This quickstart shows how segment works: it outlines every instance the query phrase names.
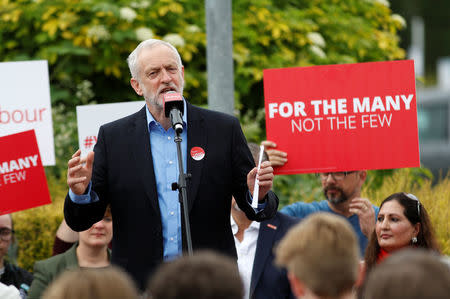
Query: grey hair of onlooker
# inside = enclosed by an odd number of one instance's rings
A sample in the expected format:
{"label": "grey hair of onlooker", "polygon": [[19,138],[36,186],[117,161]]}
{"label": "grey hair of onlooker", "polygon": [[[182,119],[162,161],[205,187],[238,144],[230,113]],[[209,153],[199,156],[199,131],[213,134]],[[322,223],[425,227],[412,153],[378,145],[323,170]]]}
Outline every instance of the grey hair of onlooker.
{"label": "grey hair of onlooker", "polygon": [[[248,142],[248,146],[255,162],[256,164],[259,160],[259,158],[260,146],[255,143],[250,142],[249,144]],[[267,161],[269,161],[269,158],[265,150],[263,153],[262,162]]]}

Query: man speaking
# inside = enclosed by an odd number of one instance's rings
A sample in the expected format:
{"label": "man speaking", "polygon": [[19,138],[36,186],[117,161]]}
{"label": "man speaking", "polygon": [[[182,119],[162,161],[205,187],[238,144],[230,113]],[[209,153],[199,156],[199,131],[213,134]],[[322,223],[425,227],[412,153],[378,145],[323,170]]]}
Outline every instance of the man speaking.
{"label": "man speaking", "polygon": [[[139,112],[102,126],[99,131],[94,151],[89,153],[86,158],[81,158],[79,150],[69,159],[67,181],[70,189],[65,201],[64,212],[65,218],[70,227],[76,231],[85,230],[103,217],[107,204],[111,205],[114,232],[112,252],[112,262],[126,269],[143,288],[148,277],[160,262],[180,256],[186,247],[185,230],[177,191],[172,191],[171,184],[178,181],[178,169],[176,145],[173,141],[175,132],[164,112],[164,95],[170,92],[182,94],[184,82],[184,68],[178,51],[170,44],[160,40],[151,39],[140,43],[127,59],[131,74],[131,85],[137,94],[144,97],[146,104]],[[193,106],[184,100],[182,121],[181,146],[183,157],[183,167],[191,176],[187,186],[187,198],[193,249],[209,248],[236,257],[236,252],[230,224],[230,208],[232,194],[249,219],[259,221],[271,218],[277,210],[278,199],[271,190],[273,179],[273,170],[269,162],[263,163],[258,173],[238,121],[235,117]],[[259,205],[256,210],[251,207],[251,195],[257,174],[259,181]]]}

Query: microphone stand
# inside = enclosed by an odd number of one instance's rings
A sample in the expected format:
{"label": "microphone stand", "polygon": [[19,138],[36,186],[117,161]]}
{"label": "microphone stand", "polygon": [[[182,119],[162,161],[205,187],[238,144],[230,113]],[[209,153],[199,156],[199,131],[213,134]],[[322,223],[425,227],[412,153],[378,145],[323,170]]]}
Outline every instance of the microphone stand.
{"label": "microphone stand", "polygon": [[193,255],[192,242],[191,236],[189,216],[187,198],[187,180],[192,175],[184,173],[182,156],[181,145],[182,140],[181,135],[182,129],[175,129],[176,137],[175,135],[174,141],[177,147],[177,153],[179,169],[179,176],[178,183],[172,183],[172,190],[176,191],[178,188],[179,194],[179,200],[183,207],[185,228],[188,253],[189,257]]}

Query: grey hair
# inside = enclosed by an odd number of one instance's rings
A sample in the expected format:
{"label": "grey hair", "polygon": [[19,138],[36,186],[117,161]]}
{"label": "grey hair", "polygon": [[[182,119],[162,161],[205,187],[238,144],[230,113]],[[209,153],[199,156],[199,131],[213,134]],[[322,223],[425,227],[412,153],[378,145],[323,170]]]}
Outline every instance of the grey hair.
{"label": "grey hair", "polygon": [[138,79],[139,69],[138,61],[138,57],[141,51],[145,49],[151,48],[157,45],[164,45],[170,48],[174,53],[176,57],[178,66],[181,67],[182,63],[181,57],[176,48],[171,44],[165,41],[157,39],[147,39],[149,40],[142,41],[130,54],[127,59],[127,61],[132,78]]}

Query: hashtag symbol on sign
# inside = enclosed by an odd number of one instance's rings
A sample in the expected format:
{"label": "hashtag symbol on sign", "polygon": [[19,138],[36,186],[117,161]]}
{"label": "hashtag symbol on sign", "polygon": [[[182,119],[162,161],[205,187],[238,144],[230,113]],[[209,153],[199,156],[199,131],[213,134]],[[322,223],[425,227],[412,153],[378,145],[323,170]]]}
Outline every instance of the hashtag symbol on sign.
{"label": "hashtag symbol on sign", "polygon": [[87,136],[84,140],[84,144],[85,148],[91,148],[94,144],[94,140],[93,136]]}

